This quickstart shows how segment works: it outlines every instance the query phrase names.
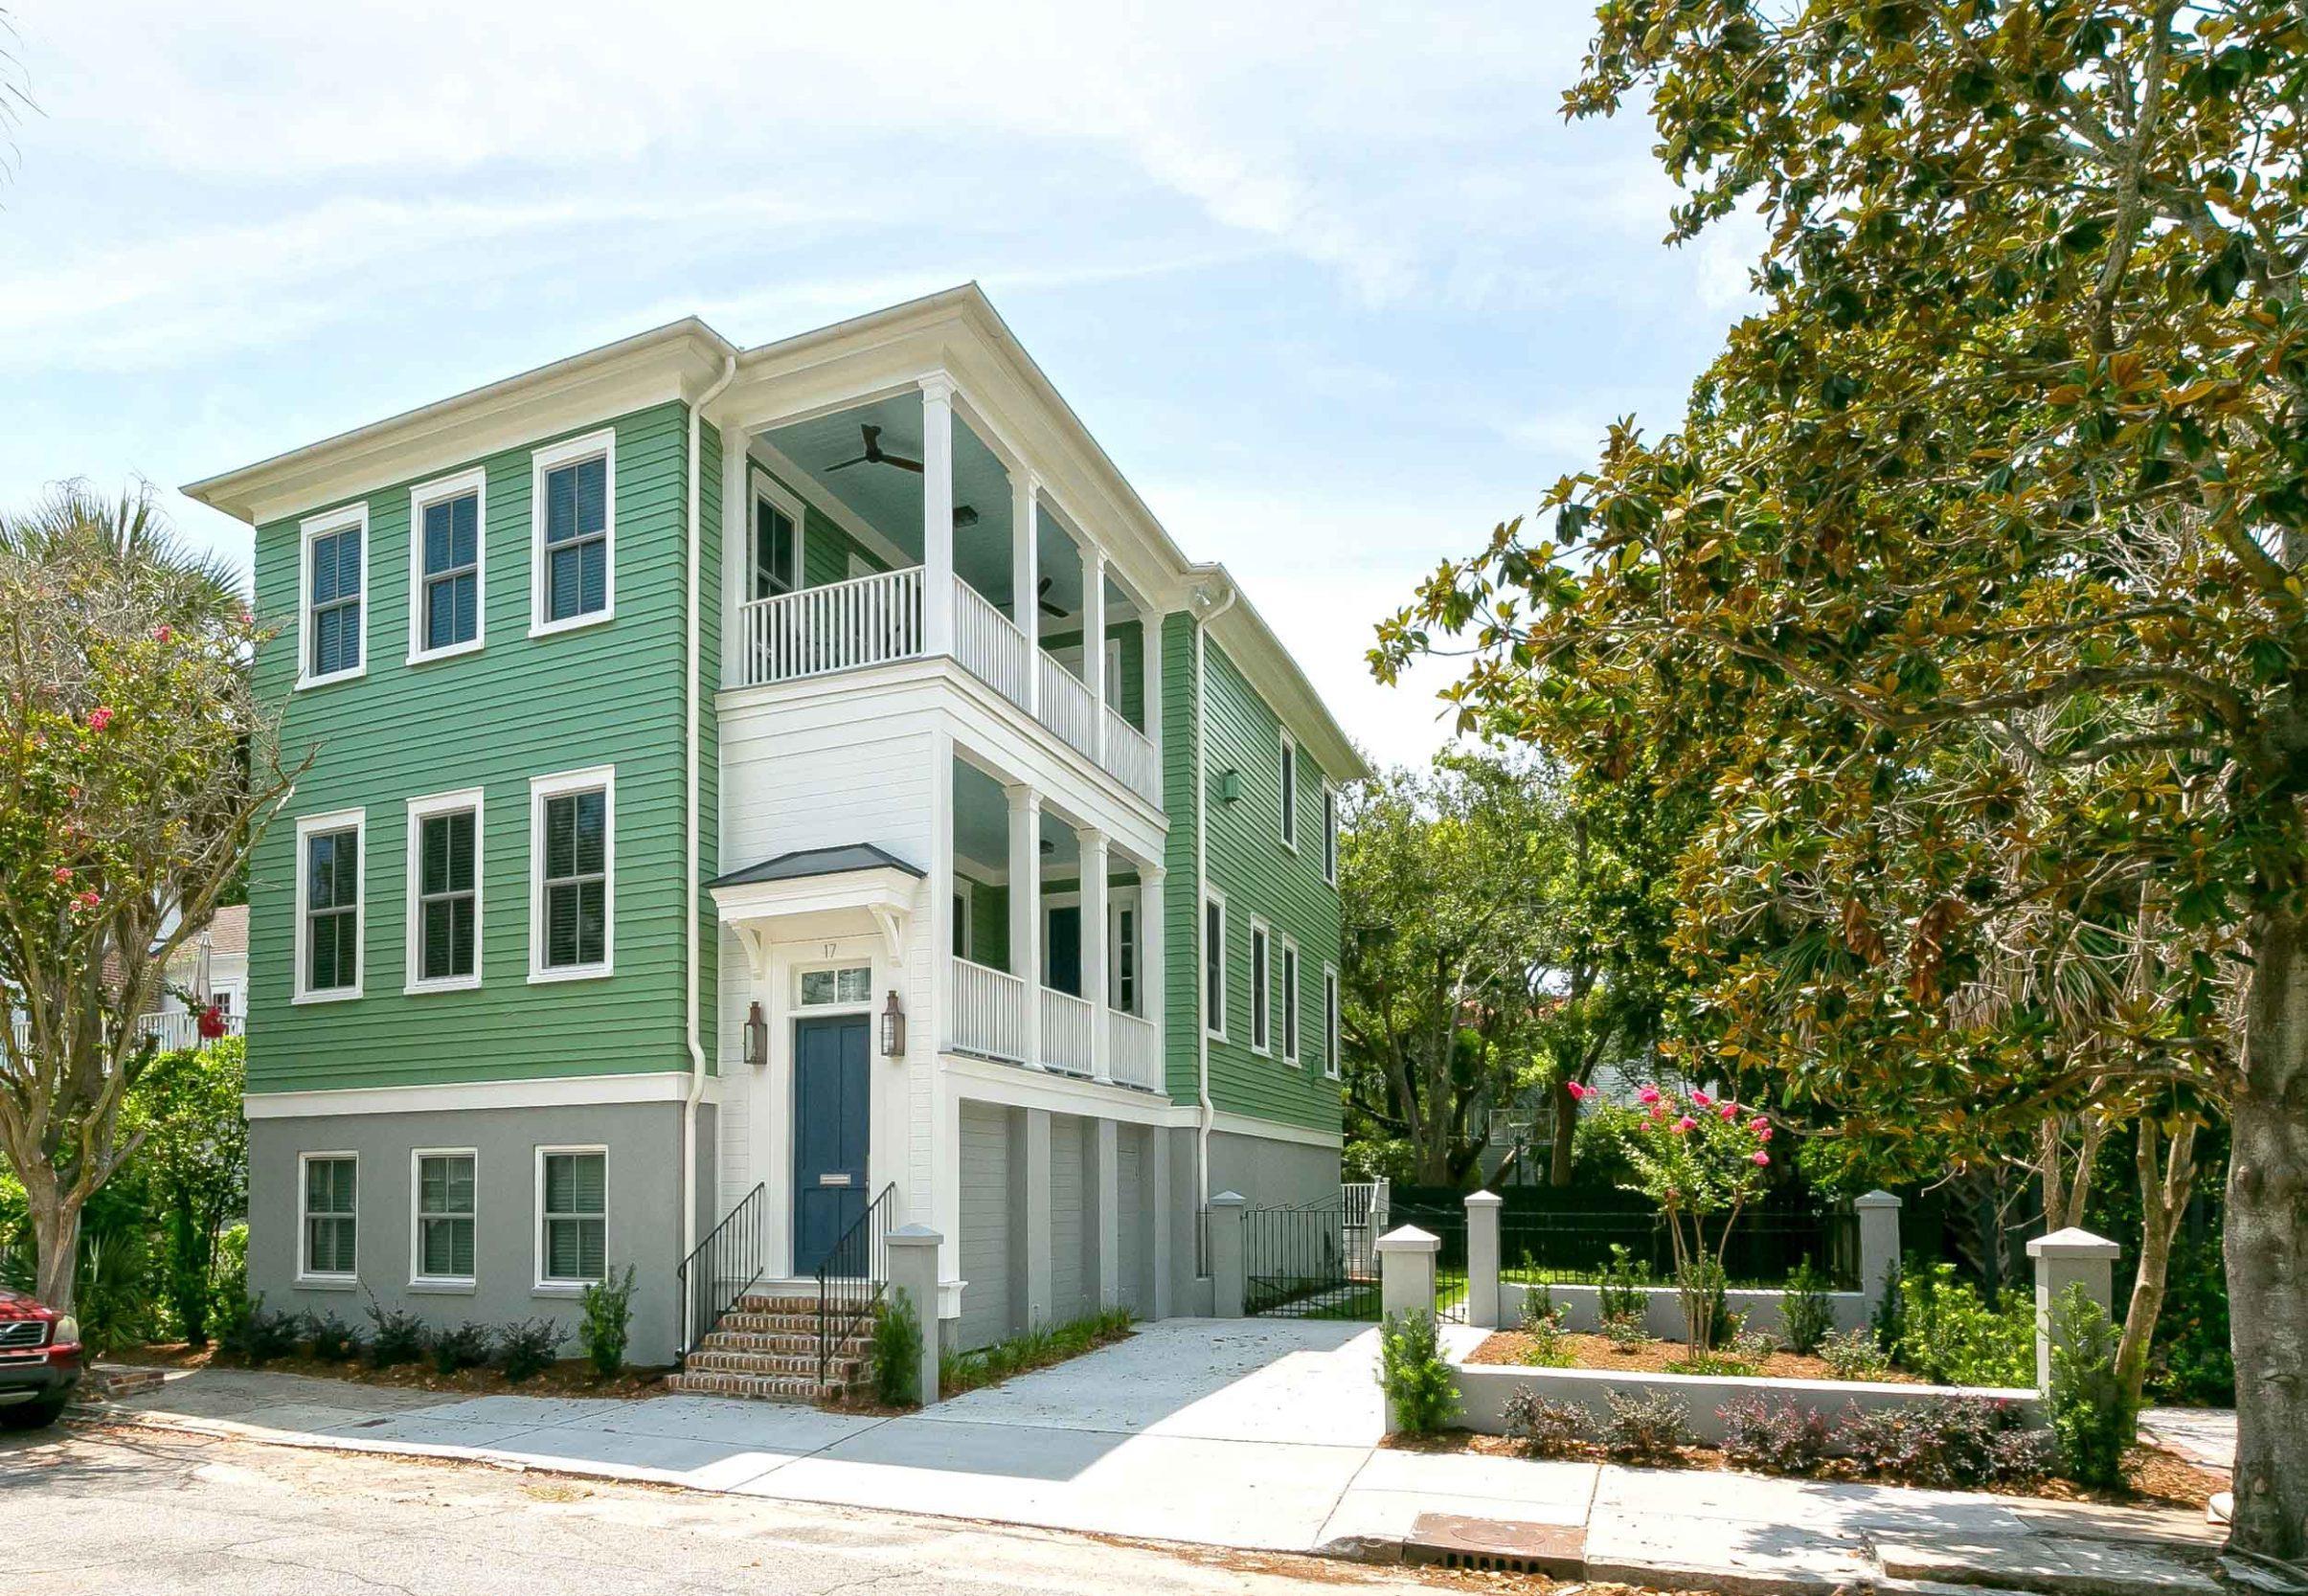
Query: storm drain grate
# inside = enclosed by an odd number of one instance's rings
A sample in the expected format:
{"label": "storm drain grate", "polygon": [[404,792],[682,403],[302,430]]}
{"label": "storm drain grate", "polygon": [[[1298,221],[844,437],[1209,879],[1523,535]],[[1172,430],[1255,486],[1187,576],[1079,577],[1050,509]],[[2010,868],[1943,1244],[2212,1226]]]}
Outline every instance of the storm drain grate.
{"label": "storm drain grate", "polygon": [[1415,1521],[1401,1549],[1405,1563],[1463,1571],[1580,1576],[1584,1572],[1584,1526],[1553,1525],[1424,1513]]}

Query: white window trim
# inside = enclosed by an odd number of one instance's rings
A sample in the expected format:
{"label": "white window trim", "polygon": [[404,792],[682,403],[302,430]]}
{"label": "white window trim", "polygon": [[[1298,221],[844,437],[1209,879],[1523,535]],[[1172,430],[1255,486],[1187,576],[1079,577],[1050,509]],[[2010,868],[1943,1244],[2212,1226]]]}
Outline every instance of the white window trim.
{"label": "white window trim", "polygon": [[1297,743],[1285,728],[1278,732],[1279,766],[1278,776],[1278,815],[1279,838],[1284,847],[1294,853],[1299,851],[1297,814]]}
{"label": "white window trim", "polygon": [[[1264,1058],[1273,1055],[1273,1002],[1275,983],[1275,939],[1271,925],[1255,914],[1250,921],[1249,992],[1252,1011],[1249,1044],[1252,1053]],[[1262,1003],[1259,989],[1259,945],[1265,944],[1265,992]],[[1262,1008],[1265,1024],[1260,1025]]]}
{"label": "white window trim", "polygon": [[546,1272],[546,1165],[549,1155],[600,1155],[604,1163],[602,1207],[604,1233],[604,1270],[609,1268],[606,1223],[609,1210],[607,1157],[608,1149],[605,1144],[539,1145],[534,1150],[532,1224],[533,1291],[535,1294],[578,1296],[594,1281],[570,1278],[550,1277]]}
{"label": "white window trim", "polygon": [[[296,826],[294,958],[292,1004],[304,1004],[359,1000],[364,992],[366,950],[366,907],[370,872],[366,855],[365,810],[355,808],[299,818]],[[313,834],[349,829],[355,833],[356,869],[354,980],[350,987],[307,990],[309,925],[308,914],[309,871],[306,846]]]}
{"label": "white window trim", "polygon": [[[1223,1043],[1228,1039],[1227,1015],[1231,994],[1231,978],[1226,946],[1229,917],[1224,892],[1213,887],[1206,887],[1196,938],[1198,960],[1195,977],[1202,1002],[1208,1011],[1204,1016],[1206,1034],[1212,1040]],[[1208,949],[1209,909],[1214,906],[1218,911],[1218,991],[1213,1004],[1207,989],[1210,965]]]}
{"label": "white window trim", "polygon": [[[617,472],[615,428],[607,428],[532,451],[531,567],[532,580],[531,638],[535,638],[604,623],[614,618],[617,556],[616,521]],[[548,560],[546,552],[547,509],[545,481],[549,471],[597,456],[604,458],[604,605],[600,610],[554,621],[546,619]]]}
{"label": "white window trim", "polygon": [[[792,1011],[795,1018],[818,1018],[863,1014],[870,1015],[873,1012],[873,992],[877,986],[875,962],[870,957],[853,956],[846,958],[821,959],[796,963],[792,968]],[[807,974],[861,968],[869,970],[868,997],[853,1002],[837,1001],[806,1005],[802,1000],[802,981]]]}
{"label": "white window trim", "polygon": [[[360,679],[366,675],[370,657],[367,624],[373,596],[370,580],[370,543],[369,507],[366,500],[305,519],[301,524],[298,671],[294,691]],[[359,660],[354,667],[316,676],[310,673],[312,635],[312,549],[319,538],[354,527],[359,530],[361,590],[358,607],[357,648]]]}
{"label": "white window trim", "polygon": [[1335,1081],[1341,1077],[1340,1053],[1343,1043],[1343,1020],[1341,1009],[1340,976],[1336,966],[1326,962],[1323,967],[1324,992],[1324,1076]]}
{"label": "white window trim", "polygon": [[[407,660],[412,665],[479,652],[485,644],[486,628],[486,582],[487,503],[486,470],[478,467],[422,484],[411,489],[409,518],[410,631]],[[476,495],[476,629],[473,640],[429,650],[423,645],[424,615],[423,512],[429,506],[470,493]]]}
{"label": "white window trim", "polygon": [[961,900],[960,935],[961,948],[958,956],[974,963],[975,927],[974,915],[976,884],[972,879],[957,872],[952,876],[953,895]]}
{"label": "white window trim", "polygon": [[[480,1230],[478,1222],[480,1190],[477,1149],[470,1147],[413,1147],[410,1158],[409,1211],[410,1215],[410,1288],[420,1291],[471,1292],[477,1284]],[[472,1218],[475,1234],[475,1273],[468,1275],[431,1275],[422,1270],[421,1161],[427,1158],[467,1158],[474,1165],[474,1204]]]}
{"label": "white window trim", "polygon": [[[358,1263],[363,1251],[360,1218],[363,1182],[360,1175],[358,1152],[350,1149],[338,1151],[311,1151],[299,1153],[297,1172],[297,1284],[305,1289],[350,1290],[358,1286]],[[315,1272],[309,1266],[309,1197],[308,1167],[311,1162],[351,1160],[354,1167],[354,1203],[351,1217],[354,1223],[356,1266],[354,1272]]]}
{"label": "white window trim", "polygon": [[[615,765],[607,765],[532,777],[530,804],[530,968],[528,979],[532,984],[605,978],[614,974],[616,877],[616,820]],[[604,794],[603,927],[603,959],[597,964],[550,968],[543,962],[546,949],[543,808],[548,798],[600,788]]]}
{"label": "white window trim", "polygon": [[[1109,1007],[1143,1018],[1145,974],[1144,963],[1144,908],[1142,885],[1110,887],[1107,909],[1108,922],[1106,940]],[[1126,910],[1132,913],[1137,967],[1133,973],[1137,990],[1131,995],[1137,1006],[1125,1009],[1113,1000],[1120,986],[1120,964],[1123,943],[1120,933],[1120,915]]]}
{"label": "white window trim", "polygon": [[1293,1068],[1301,1068],[1303,1049],[1303,1016],[1297,990],[1302,978],[1302,963],[1298,944],[1286,934],[1279,938],[1279,959],[1275,971],[1279,978],[1281,1002],[1280,1049],[1283,1062]]}
{"label": "white window trim", "polygon": [[[474,990],[482,986],[485,956],[484,910],[486,841],[483,788],[474,787],[407,800],[405,905],[404,994],[418,994]],[[470,808],[474,818],[474,968],[471,975],[429,979],[422,978],[420,839],[423,820]]]}
{"label": "white window trim", "polygon": [[1336,887],[1338,883],[1338,793],[1335,785],[1326,780],[1322,783],[1324,834],[1323,843],[1324,878],[1326,885]]}
{"label": "white window trim", "polygon": [[807,524],[804,501],[756,466],[751,473],[746,520],[748,539],[744,561],[744,592],[749,602],[758,598],[752,592],[758,568],[759,501],[765,498],[793,521],[795,528],[794,563],[794,585],[788,592],[799,592],[806,587],[806,551]]}

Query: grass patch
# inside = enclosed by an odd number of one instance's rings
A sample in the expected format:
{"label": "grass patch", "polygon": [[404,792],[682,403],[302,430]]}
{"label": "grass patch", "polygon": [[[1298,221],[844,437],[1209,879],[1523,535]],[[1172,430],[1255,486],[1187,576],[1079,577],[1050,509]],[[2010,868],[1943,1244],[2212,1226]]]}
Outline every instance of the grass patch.
{"label": "grass patch", "polygon": [[939,1393],[941,1398],[1002,1382],[1015,1376],[1058,1363],[1127,1337],[1132,1332],[1133,1316],[1127,1309],[1116,1307],[1057,1325],[1034,1329],[974,1352],[942,1354],[939,1365]]}

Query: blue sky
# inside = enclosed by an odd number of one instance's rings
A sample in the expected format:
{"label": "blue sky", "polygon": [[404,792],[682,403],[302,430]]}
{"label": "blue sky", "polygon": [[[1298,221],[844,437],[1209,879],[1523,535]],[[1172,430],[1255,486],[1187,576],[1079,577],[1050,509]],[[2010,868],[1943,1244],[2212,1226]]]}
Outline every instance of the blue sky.
{"label": "blue sky", "polygon": [[1660,244],[1673,192],[1651,161],[1647,121],[1565,124],[1556,106],[1576,71],[1589,11],[1568,0],[1492,6],[786,5],[268,4],[225,0],[193,8],[1,0],[12,8],[22,76],[38,109],[13,128],[13,168],[0,189],[0,506],[23,506],[56,479],[150,480],[186,534],[247,564],[248,529],[177,496],[175,485],[691,312],[753,345],[975,278],[1188,552],[1230,565],[1355,735],[1382,759],[1419,759],[1440,740],[1431,666],[1410,688],[1378,689],[1361,663],[1372,623],[1432,569],[1584,462],[1616,415],[1663,428],[1745,300],[1751,227],[1677,251]]}

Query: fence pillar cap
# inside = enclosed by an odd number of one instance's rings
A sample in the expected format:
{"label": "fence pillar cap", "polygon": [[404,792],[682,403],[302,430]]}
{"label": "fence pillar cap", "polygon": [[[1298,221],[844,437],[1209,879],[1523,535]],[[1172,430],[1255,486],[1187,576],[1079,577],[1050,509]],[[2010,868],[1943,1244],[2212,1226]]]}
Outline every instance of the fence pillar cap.
{"label": "fence pillar cap", "polygon": [[2118,1244],[2078,1227],[2069,1227],[2029,1241],[2025,1248],[2031,1258],[2074,1258],[2114,1260],[2119,1256],[2121,1249]]}
{"label": "fence pillar cap", "polygon": [[1230,1190],[1216,1195],[1210,1199],[1211,1205],[1214,1207],[1242,1207],[1247,1205],[1247,1200],[1240,1194]]}
{"label": "fence pillar cap", "polygon": [[943,1238],[940,1233],[923,1225],[910,1224],[891,1230],[886,1239],[888,1245],[902,1247],[932,1247],[941,1245]]}
{"label": "fence pillar cap", "polygon": [[1438,1237],[1414,1225],[1404,1225],[1383,1236],[1373,1244],[1375,1249],[1382,1252],[1433,1252],[1438,1250],[1440,1244]]}
{"label": "fence pillar cap", "polygon": [[1471,1207],[1479,1206],[1495,1207],[1503,1205],[1503,1198],[1486,1190],[1472,1193],[1464,1199],[1464,1205]]}
{"label": "fence pillar cap", "polygon": [[1854,1199],[1854,1207],[1860,1209],[1880,1209],[1887,1208],[1897,1209],[1903,1205],[1901,1199],[1892,1193],[1877,1188]]}

